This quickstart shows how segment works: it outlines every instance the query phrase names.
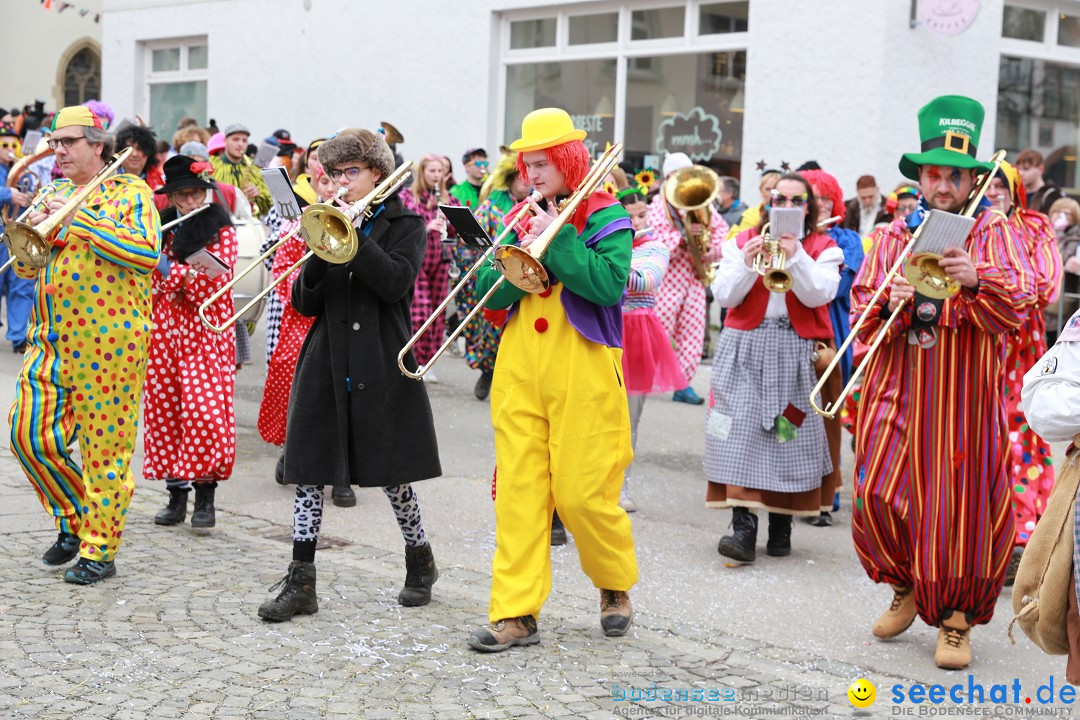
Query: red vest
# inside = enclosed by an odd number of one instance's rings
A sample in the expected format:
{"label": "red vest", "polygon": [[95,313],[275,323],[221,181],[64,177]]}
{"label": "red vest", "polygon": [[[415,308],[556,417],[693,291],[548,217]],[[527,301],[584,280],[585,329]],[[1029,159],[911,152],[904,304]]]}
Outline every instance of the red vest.
{"label": "red vest", "polygon": [[[813,340],[827,340],[833,338],[834,333],[829,315],[828,303],[816,308],[809,308],[802,304],[793,290],[785,294],[788,315],[795,330],[800,337]],[[740,305],[728,310],[725,320],[725,326],[744,331],[757,328],[764,319],[771,292],[763,285],[763,278],[759,277]],[[815,233],[803,239],[802,244],[803,250],[815,261],[825,249],[837,247],[831,237],[822,233]],[[743,232],[736,238],[737,246],[741,249],[749,239],[758,235],[759,231],[755,228]]]}

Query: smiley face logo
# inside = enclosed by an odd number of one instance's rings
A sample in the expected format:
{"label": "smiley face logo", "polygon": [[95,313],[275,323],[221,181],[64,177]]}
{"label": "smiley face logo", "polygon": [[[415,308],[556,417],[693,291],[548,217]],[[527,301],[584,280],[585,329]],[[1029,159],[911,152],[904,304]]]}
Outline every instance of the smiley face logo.
{"label": "smiley face logo", "polygon": [[849,700],[854,707],[862,709],[866,708],[873,704],[876,698],[876,689],[874,685],[865,679],[860,678],[850,686],[847,693]]}

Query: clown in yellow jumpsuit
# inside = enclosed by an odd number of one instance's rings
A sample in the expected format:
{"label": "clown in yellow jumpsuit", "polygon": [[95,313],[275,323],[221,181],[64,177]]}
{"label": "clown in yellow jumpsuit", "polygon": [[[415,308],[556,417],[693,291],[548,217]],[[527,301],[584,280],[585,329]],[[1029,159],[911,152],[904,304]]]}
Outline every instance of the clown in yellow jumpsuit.
{"label": "clown in yellow jumpsuit", "polygon": [[[79,556],[89,561],[111,564],[120,545],[128,506],[135,487],[129,464],[136,444],[138,413],[151,331],[151,271],[159,264],[160,224],[149,187],[136,176],[120,173],[100,183],[70,216],[71,220],[47,238],[53,245],[47,265],[41,271],[17,261],[14,268],[20,277],[38,279],[28,334],[28,343],[10,416],[12,449],[45,507],[55,518],[62,539],[77,535]],[[67,108],[58,114],[54,129],[93,122],[82,113],[69,113],[86,108]],[[62,200],[78,190],[70,180],[59,180],[44,191]],[[71,457],[71,446],[78,437],[81,464]],[[86,584],[70,571],[66,580]]]}
{"label": "clown in yellow jumpsuit", "polygon": [[[618,504],[626,467],[632,460],[627,398],[622,378],[621,349],[621,300],[627,282],[632,252],[632,228],[627,212],[608,193],[593,193],[555,237],[542,259],[555,283],[541,294],[528,294],[505,282],[486,305],[490,309],[510,308],[495,366],[490,398],[497,466],[496,513],[496,546],[489,614],[491,626],[474,633],[469,643],[474,649],[491,652],[537,642],[536,618],[551,589],[549,536],[554,507],[574,537],[583,570],[601,591],[601,623],[607,635],[623,635],[631,622],[627,592],[638,578],[630,521]],[[523,139],[514,144],[523,170],[530,162],[530,151],[553,148],[542,139],[584,138],[563,111],[551,109],[532,112],[523,125]],[[585,172],[567,168],[567,153],[557,150],[535,161],[556,164],[574,186]],[[477,293],[483,296],[499,277],[498,271],[486,266],[477,273]],[[623,613],[610,624],[604,614],[613,608]],[[517,230],[524,237],[530,233],[527,219]],[[587,171],[589,158],[582,145],[579,154]],[[518,234],[510,233],[505,242],[518,244]],[[505,216],[516,216],[520,204]]]}

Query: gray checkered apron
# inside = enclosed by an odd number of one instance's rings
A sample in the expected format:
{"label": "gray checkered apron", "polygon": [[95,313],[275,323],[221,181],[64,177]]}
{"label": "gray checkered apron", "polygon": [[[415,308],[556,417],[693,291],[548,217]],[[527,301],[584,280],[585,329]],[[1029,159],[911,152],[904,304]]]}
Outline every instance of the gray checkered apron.
{"label": "gray checkered apron", "polygon": [[[749,331],[723,328],[715,351],[711,382],[711,398],[706,420],[705,470],[708,481],[746,488],[787,493],[805,492],[820,487],[822,477],[832,470],[823,421],[809,406],[809,395],[818,380],[812,361],[814,342],[797,336],[787,317],[765,319],[759,327]],[[779,444],[773,430],[776,419],[790,403],[806,414],[794,440]]]}

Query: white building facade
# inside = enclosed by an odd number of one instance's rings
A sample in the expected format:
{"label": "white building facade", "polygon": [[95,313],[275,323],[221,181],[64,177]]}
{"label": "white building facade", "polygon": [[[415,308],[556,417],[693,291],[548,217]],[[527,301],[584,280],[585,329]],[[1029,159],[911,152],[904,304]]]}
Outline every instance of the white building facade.
{"label": "white building facade", "polygon": [[255,141],[285,127],[301,143],[348,126],[377,127],[380,121],[391,121],[406,137],[399,149],[409,159],[432,153],[451,155],[459,172],[461,152],[480,145],[491,151],[517,137],[522,116],[538,106],[563,106],[588,133],[594,149],[619,140],[634,165],[658,167],[665,152],[683,150],[722,173],[741,177],[747,202],[755,203],[758,166],[793,168],[811,158],[836,175],[849,195],[859,174],[872,173],[886,192],[901,179],[896,164],[902,152],[919,149],[916,110],[936,95],[958,92],[979,99],[987,110],[978,156],[987,158],[995,148],[1039,148],[1047,159],[1047,172],[1063,187],[1076,188],[1076,150],[1080,113],[1080,0],[1047,0],[587,0],[565,5],[528,0],[399,0],[391,4],[366,0],[103,0],[103,94],[120,115],[141,114],[167,139],[183,115],[250,126]]}
{"label": "white building facade", "polygon": [[7,110],[42,100],[48,112],[67,104],[101,98],[101,72],[102,0],[75,0],[71,3],[52,2],[47,9],[41,0],[0,0],[0,26],[3,30],[3,73],[0,82],[0,108]]}

